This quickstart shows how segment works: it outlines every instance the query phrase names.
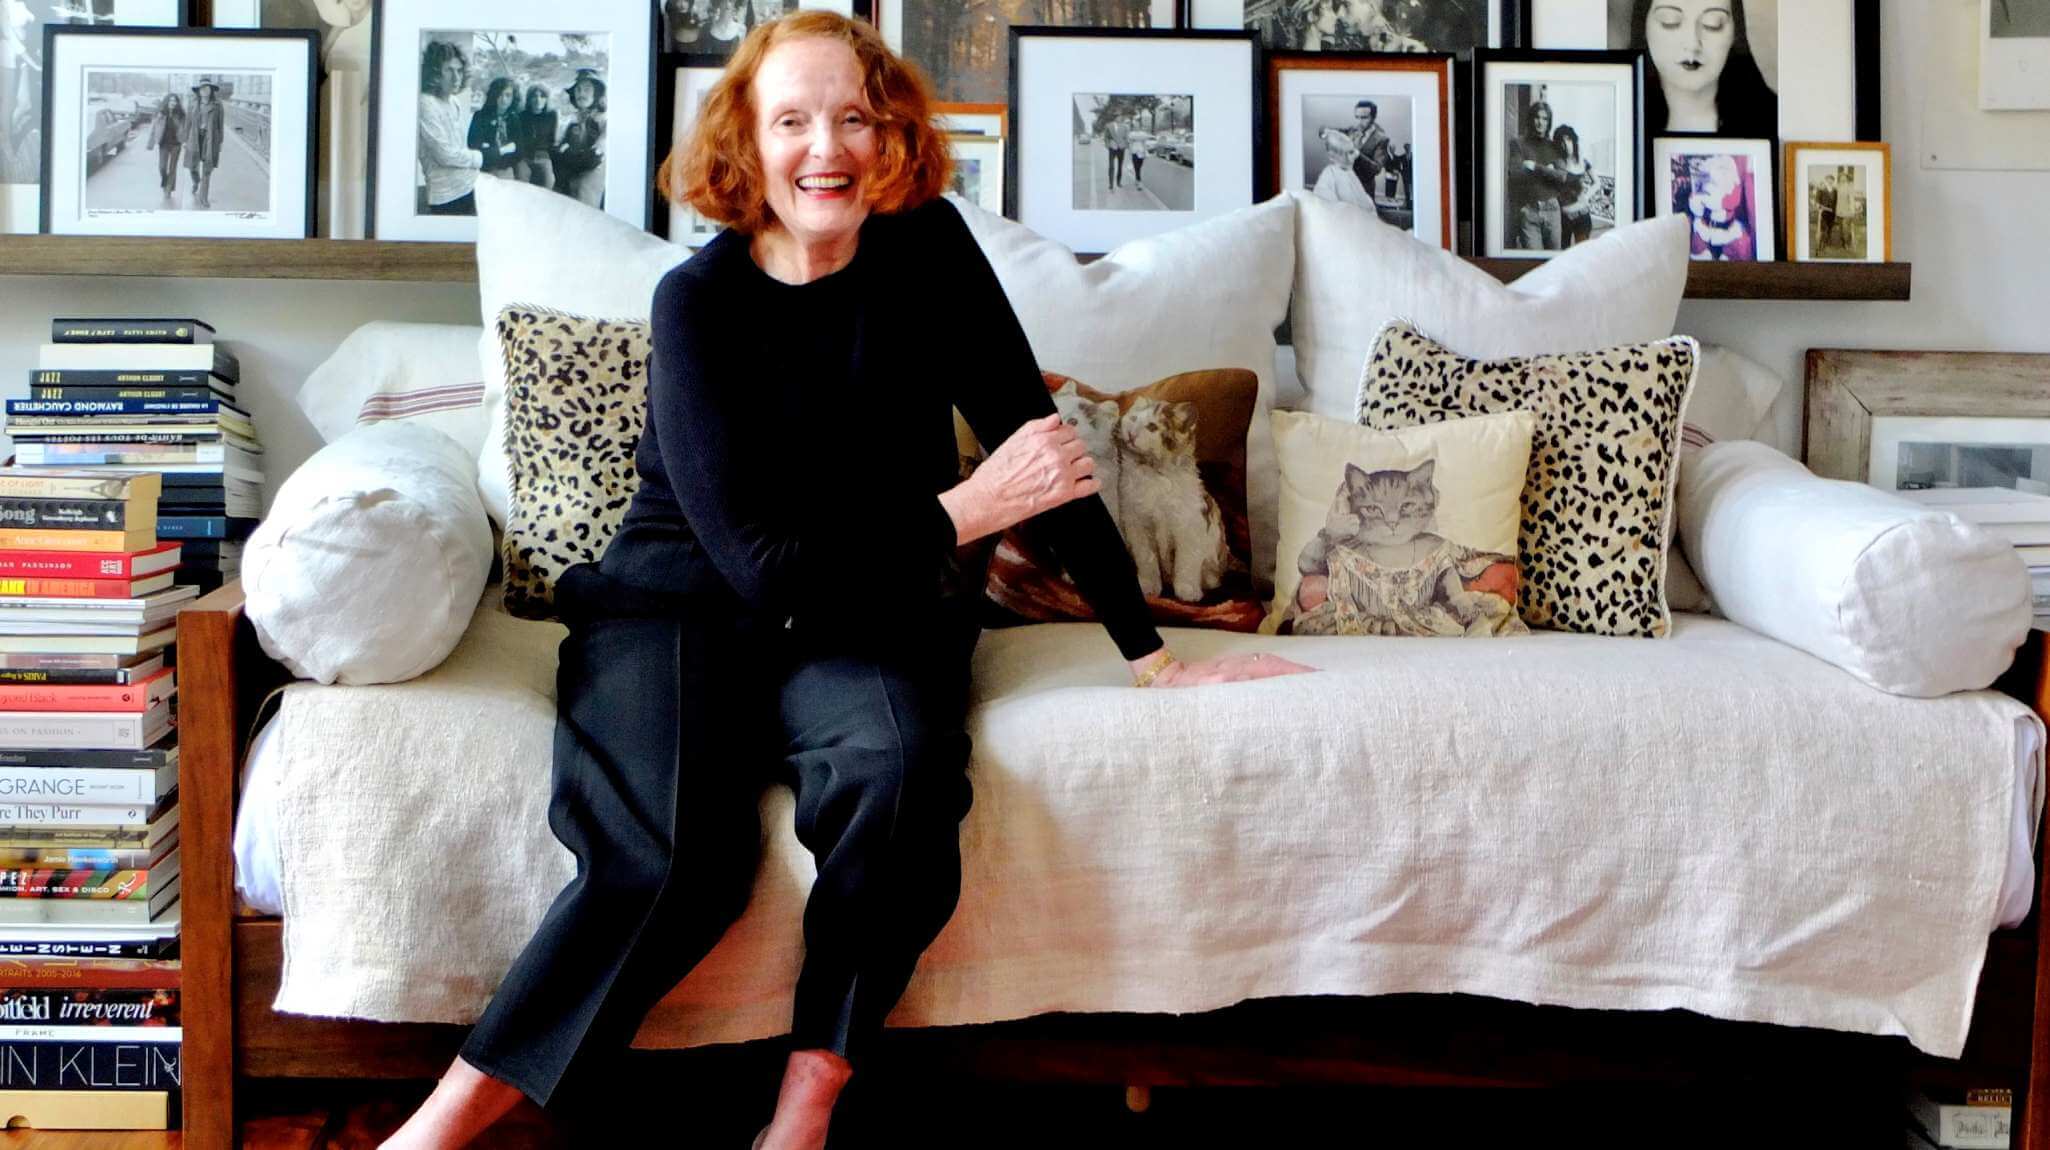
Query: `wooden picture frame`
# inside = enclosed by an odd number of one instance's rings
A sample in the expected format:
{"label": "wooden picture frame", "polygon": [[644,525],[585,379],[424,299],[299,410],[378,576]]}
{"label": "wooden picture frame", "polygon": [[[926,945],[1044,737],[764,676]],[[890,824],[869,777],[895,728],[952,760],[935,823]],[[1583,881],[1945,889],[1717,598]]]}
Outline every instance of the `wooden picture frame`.
{"label": "wooden picture frame", "polygon": [[1864,483],[1868,475],[1875,417],[1958,418],[2050,418],[2050,354],[1812,349],[1806,356],[1803,459],[1817,476]]}
{"label": "wooden picture frame", "polygon": [[[1838,142],[1792,141],[1784,143],[1780,157],[1782,169],[1782,207],[1786,222],[1783,259],[1802,262],[1887,263],[1892,261],[1893,204],[1890,145],[1882,142]],[[1808,235],[1808,209],[1806,182],[1798,158],[1807,152],[1875,156],[1878,175],[1866,192],[1866,199],[1861,208],[1866,217],[1866,227],[1871,228],[1873,192],[1876,188],[1880,219],[1878,243],[1874,245],[1868,229],[1865,254],[1861,257],[1820,257],[1807,253],[1809,245],[1801,241]]]}
{"label": "wooden picture frame", "polygon": [[933,119],[940,128],[948,133],[983,134],[1000,138],[1010,135],[1008,103],[996,103],[936,101],[932,106]]}
{"label": "wooden picture frame", "polygon": [[[1458,238],[1454,212],[1452,97],[1454,58],[1450,53],[1414,54],[1313,52],[1275,50],[1264,52],[1267,149],[1262,189],[1270,197],[1306,181],[1289,179],[1293,169],[1287,148],[1307,148],[1301,114],[1291,116],[1282,91],[1285,73],[1350,73],[1362,78],[1344,98],[1380,96],[1380,91],[1369,91],[1367,76],[1378,74],[1410,78],[1421,74],[1435,94],[1435,115],[1417,113],[1408,125],[1410,155],[1415,156],[1420,142],[1417,128],[1434,125],[1436,162],[1427,165],[1437,203],[1432,211],[1416,193],[1423,184],[1411,169],[1411,219],[1393,218],[1376,203],[1382,219],[1448,251],[1454,249]],[[1375,123],[1381,126],[1395,121],[1376,110]],[[1305,100],[1331,93],[1302,93]],[[1298,131],[1291,136],[1286,128],[1294,120]],[[1402,93],[1390,98],[1413,99],[1413,93]]]}

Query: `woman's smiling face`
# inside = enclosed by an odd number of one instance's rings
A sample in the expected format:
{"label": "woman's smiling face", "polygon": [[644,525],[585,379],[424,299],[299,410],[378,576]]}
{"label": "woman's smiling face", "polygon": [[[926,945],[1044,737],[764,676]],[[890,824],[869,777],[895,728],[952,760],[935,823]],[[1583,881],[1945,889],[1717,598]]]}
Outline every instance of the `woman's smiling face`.
{"label": "woman's smiling face", "polygon": [[864,90],[862,68],[852,49],[837,41],[806,37],[778,44],[762,61],[752,83],[751,95],[756,115],[756,137],[769,206],[778,222],[805,244],[842,240],[857,232],[869,213],[865,183],[878,158],[879,138]]}
{"label": "woman's smiling face", "polygon": [[1663,83],[1673,90],[1695,92],[1713,87],[1719,80],[1735,42],[1736,26],[1731,0],[1661,0],[1651,6],[1646,19],[1645,36],[1650,57]]}

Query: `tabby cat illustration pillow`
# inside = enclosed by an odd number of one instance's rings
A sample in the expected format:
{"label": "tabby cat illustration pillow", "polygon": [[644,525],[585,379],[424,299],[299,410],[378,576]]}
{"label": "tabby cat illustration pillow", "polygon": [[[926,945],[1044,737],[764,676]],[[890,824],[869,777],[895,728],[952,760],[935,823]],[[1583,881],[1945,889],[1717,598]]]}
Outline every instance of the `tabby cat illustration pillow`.
{"label": "tabby cat illustration pillow", "polygon": [[1674,522],[1683,412],[1701,359],[1697,342],[1685,336],[1585,353],[1490,360],[1470,360],[1404,324],[1395,322],[1382,329],[1365,367],[1359,395],[1359,423],[1386,430],[1511,410],[1528,410],[1539,417],[1524,497],[1520,553],[1524,580],[1522,616],[1530,626],[1615,636],[1664,637],[1671,629],[1665,592],[1668,547]]}
{"label": "tabby cat illustration pillow", "polygon": [[[1184,373],[1113,396],[1058,374],[1043,373],[1057,407],[1091,449],[1105,502],[1126,541],[1156,623],[1252,632],[1258,626],[1264,610],[1252,586],[1246,492],[1246,438],[1257,400],[1258,377],[1242,368]],[[1004,532],[990,557],[987,598],[1016,617],[1033,621],[1092,621],[1096,615],[1054,559],[1017,528]]]}
{"label": "tabby cat illustration pillow", "polygon": [[1276,411],[1271,416],[1280,465],[1280,546],[1276,564],[1276,596],[1260,630],[1281,634],[1431,637],[1501,636],[1527,633],[1517,611],[1520,581],[1517,547],[1520,505],[1536,419],[1523,411],[1383,432],[1316,415]]}
{"label": "tabby cat illustration pillow", "polygon": [[501,547],[506,611],[521,618],[552,618],[554,582],[572,565],[597,561],[621,524],[640,480],[633,459],[643,430],[650,337],[647,323],[602,320],[514,306],[499,313],[494,330],[505,357],[505,447],[509,500]]}

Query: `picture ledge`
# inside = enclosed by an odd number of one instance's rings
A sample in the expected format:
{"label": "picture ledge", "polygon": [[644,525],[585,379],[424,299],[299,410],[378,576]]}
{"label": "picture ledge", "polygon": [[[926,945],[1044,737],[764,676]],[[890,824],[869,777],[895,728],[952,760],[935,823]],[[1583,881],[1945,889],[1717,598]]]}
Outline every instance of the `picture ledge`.
{"label": "picture ledge", "polygon": [[[0,275],[89,276],[131,276],[181,278],[250,278],[445,283],[474,282],[477,274],[472,245],[351,240],[242,240],[0,235]],[[1697,263],[1691,265],[1687,296],[1694,299],[1905,301],[1911,297],[1911,263]],[[1539,266],[1534,260],[1478,259],[1473,263],[1507,282]]]}

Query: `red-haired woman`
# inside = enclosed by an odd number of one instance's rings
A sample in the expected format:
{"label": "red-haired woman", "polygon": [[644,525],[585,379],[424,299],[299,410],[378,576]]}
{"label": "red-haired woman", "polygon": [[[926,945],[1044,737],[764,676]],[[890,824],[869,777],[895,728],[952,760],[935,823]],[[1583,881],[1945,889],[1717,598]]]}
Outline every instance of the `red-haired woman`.
{"label": "red-haired woman", "polygon": [[[930,124],[930,86],[864,22],[804,10],[754,29],[705,100],[693,138],[664,165],[666,191],[728,227],[656,289],[647,429],[637,451],[641,488],[601,562],[570,569],[555,599],[570,632],[561,649],[552,828],[580,864],[432,1098],[388,1146],[460,1146],[526,1095],[546,1105],[627,1045],[647,1010],[708,952],[748,904],[760,852],[759,791],[776,780],[796,789],[796,834],[816,859],[784,1078],[773,1121],[755,1144],[773,1150],[822,1147],[834,1102],[957,903],[960,822],[971,805],[965,720],[980,580],[957,561],[957,546],[1032,519],[1093,605],[1141,687],[1220,682],[1303,669],[1270,654],[1181,664],[1162,646],[1078,435],[1061,421],[1001,287],[959,214],[941,197],[951,171],[946,138]],[[961,482],[951,412],[957,406],[992,454]]]}

